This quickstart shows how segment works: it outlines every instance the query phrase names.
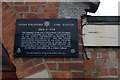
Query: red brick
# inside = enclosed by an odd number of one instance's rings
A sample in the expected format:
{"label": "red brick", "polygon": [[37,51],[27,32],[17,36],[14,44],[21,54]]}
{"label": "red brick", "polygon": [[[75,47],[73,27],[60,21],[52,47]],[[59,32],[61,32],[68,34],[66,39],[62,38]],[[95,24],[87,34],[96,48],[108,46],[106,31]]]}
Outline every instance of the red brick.
{"label": "red brick", "polygon": [[57,6],[45,6],[44,9],[45,12],[50,11],[57,11],[58,7],[57,9]]}
{"label": "red brick", "polygon": [[37,72],[35,67],[32,68],[28,70],[27,71],[28,76],[29,75],[33,74]]}
{"label": "red brick", "polygon": [[56,70],[57,68],[57,64],[55,63],[49,63],[47,64],[50,70]]}
{"label": "red brick", "polygon": [[35,65],[40,64],[43,62],[41,58],[34,58],[33,60]]}
{"label": "red brick", "polygon": [[6,7],[8,5],[4,2],[2,2],[2,8]]}
{"label": "red brick", "polygon": [[72,58],[72,61],[83,61],[83,58],[82,53],[81,55],[80,53],[78,58]]}
{"label": "red brick", "polygon": [[14,61],[15,64],[18,63],[21,65],[22,65],[21,59],[19,58],[15,58]]}
{"label": "red brick", "polygon": [[16,36],[13,35],[8,38],[14,43],[14,37]]}
{"label": "red brick", "polygon": [[14,5],[14,2],[10,1],[12,2],[8,2],[10,5]]}
{"label": "red brick", "polygon": [[105,64],[104,61],[96,61],[96,64],[94,65],[99,66],[103,66]]}
{"label": "red brick", "polygon": [[14,2],[15,5],[24,5],[24,2]]}
{"label": "red brick", "polygon": [[[15,72],[4,72],[3,70],[2,74],[2,78],[4,78],[0,80],[10,80],[14,79],[15,80],[16,79],[16,75]],[[3,74],[4,74],[4,75],[3,76]]]}
{"label": "red brick", "polygon": [[4,39],[8,39],[9,37],[14,35],[15,31],[14,27],[13,29],[8,32],[4,35],[3,36],[2,38]]}
{"label": "red brick", "polygon": [[65,58],[65,61],[71,61],[71,58]]}
{"label": "red brick", "polygon": [[117,68],[110,68],[110,76],[118,76],[117,71],[118,71]]}
{"label": "red brick", "polygon": [[25,5],[38,5],[45,4],[47,2],[25,2]]}
{"label": "red brick", "polygon": [[30,12],[36,12],[39,7],[42,7],[40,6],[30,6]]}
{"label": "red brick", "polygon": [[116,52],[116,56],[119,60],[120,58],[120,52],[118,52],[120,51]]}
{"label": "red brick", "polygon": [[[12,49],[9,53],[10,56],[11,54],[14,58],[13,54],[13,50]],[[13,58],[13,60],[14,60],[14,59]]]}
{"label": "red brick", "polygon": [[25,63],[29,61],[32,61],[33,58],[22,58],[22,62]]}
{"label": "red brick", "polygon": [[4,12],[8,10],[9,8],[9,7],[6,3],[2,3],[2,11]]}
{"label": "red brick", "polygon": [[83,78],[83,73],[81,72],[72,72],[72,78]]}
{"label": "red brick", "polygon": [[24,72],[24,70],[23,69],[18,67],[17,69],[16,67],[16,73],[18,74],[22,72]]}
{"label": "red brick", "polygon": [[18,78],[22,78],[27,76],[28,75],[27,72],[23,72],[23,73],[18,74]]}
{"label": "red brick", "polygon": [[20,67],[24,70],[25,70],[29,68],[34,66],[31,60],[30,62],[28,62],[24,64],[22,64],[24,65]]}
{"label": "red brick", "polygon": [[9,45],[10,41],[10,39],[6,37],[7,38],[2,38],[3,44],[5,46]]}
{"label": "red brick", "polygon": [[71,78],[71,73],[69,72],[51,72],[52,76],[52,78],[65,78],[63,79]]}
{"label": "red brick", "polygon": [[53,19],[58,17],[57,14],[57,12],[46,12],[46,18],[50,19],[53,18]]}
{"label": "red brick", "polygon": [[83,65],[80,63],[59,63],[59,70],[83,70]]}
{"label": "red brick", "polygon": [[2,22],[2,26],[5,27],[9,24],[14,20],[16,19],[16,15],[15,14],[11,16],[5,20],[4,19],[4,18],[1,19],[5,21]]}
{"label": "red brick", "polygon": [[9,24],[5,27],[3,29],[6,31],[8,31],[14,28],[15,28],[15,24],[16,22],[15,21],[17,20],[15,20]]}
{"label": "red brick", "polygon": [[10,43],[10,45],[6,47],[8,50],[9,53],[12,49],[13,51],[14,44],[12,43]]}
{"label": "red brick", "polygon": [[35,14],[24,14],[24,18],[45,18],[45,14],[37,14],[33,13]]}
{"label": "red brick", "polygon": [[97,58],[97,52],[91,52],[91,57],[93,58]]}
{"label": "red brick", "polygon": [[9,54],[10,60],[13,61],[14,59],[13,52]]}
{"label": "red brick", "polygon": [[45,69],[45,68],[44,64],[39,64],[41,65],[35,66],[36,71],[40,71]]}
{"label": "red brick", "polygon": [[18,12],[28,12],[28,6],[14,6],[15,10]]}
{"label": "red brick", "polygon": [[101,68],[97,71],[99,72],[99,76],[108,76],[108,69],[106,68]]}
{"label": "red brick", "polygon": [[[84,75],[84,80],[99,80],[98,78],[96,79],[94,79],[98,76],[88,75]],[[103,79],[100,78],[100,80],[101,80]]]}
{"label": "red brick", "polygon": [[3,21],[9,17],[10,15],[14,13],[12,9],[8,8],[9,9],[5,11],[7,12],[2,12],[2,15]]}
{"label": "red brick", "polygon": [[93,60],[89,59],[91,60],[84,60],[84,64],[83,62],[84,67],[91,67],[95,65]]}
{"label": "red brick", "polygon": [[64,58],[45,58],[45,62],[46,61],[52,62],[50,61],[55,62],[60,62],[64,61]]}
{"label": "red brick", "polygon": [[106,59],[110,58],[109,57],[109,53],[102,53],[102,57]]}

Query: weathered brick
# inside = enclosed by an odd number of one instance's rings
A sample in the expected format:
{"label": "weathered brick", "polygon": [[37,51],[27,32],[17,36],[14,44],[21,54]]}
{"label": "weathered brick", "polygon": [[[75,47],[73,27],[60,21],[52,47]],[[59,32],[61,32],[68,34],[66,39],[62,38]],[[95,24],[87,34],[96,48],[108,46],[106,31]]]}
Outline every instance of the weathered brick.
{"label": "weathered brick", "polygon": [[43,62],[41,58],[35,58],[31,60],[33,61],[35,65],[40,64]]}
{"label": "weathered brick", "polygon": [[6,37],[7,38],[3,38],[3,35],[2,37],[3,45],[8,46],[9,42],[10,44],[10,39]]}
{"label": "weathered brick", "polygon": [[99,71],[99,76],[108,76],[108,69],[106,68],[99,68],[98,73]]}
{"label": "weathered brick", "polygon": [[46,4],[46,2],[25,2],[25,5],[37,5]]}
{"label": "weathered brick", "polygon": [[28,12],[28,6],[14,6],[15,10],[18,12]]}
{"label": "weathered brick", "polygon": [[16,72],[17,74],[25,72],[24,71],[22,68],[18,67],[17,69],[16,67]]}
{"label": "weathered brick", "polygon": [[13,0],[9,1],[11,2],[6,2],[9,3],[11,5],[13,5],[15,3],[11,1]]}
{"label": "weathered brick", "polygon": [[117,71],[119,70],[116,68],[110,68],[110,76],[118,76]]}
{"label": "weathered brick", "polygon": [[66,58],[63,60],[67,61],[71,61],[73,59],[71,58]]}
{"label": "weathered brick", "polygon": [[1,19],[4,21],[2,23],[3,27],[7,26],[9,24],[14,20],[16,19],[16,15],[15,14],[9,17],[5,20],[3,20],[4,18]]}
{"label": "weathered brick", "polygon": [[23,73],[18,74],[18,78],[22,78],[27,76],[28,75],[27,72],[23,72]]}
{"label": "weathered brick", "polygon": [[14,35],[15,31],[14,27],[13,29],[12,29],[4,35],[3,36],[2,38],[4,39],[8,39],[9,37]]}
{"label": "weathered brick", "polygon": [[58,9],[57,6],[45,6],[43,7],[45,12],[50,11],[56,11]]}
{"label": "weathered brick", "polygon": [[21,59],[23,63],[25,63],[29,61],[32,61],[33,58],[23,58]]}
{"label": "weathered brick", "polygon": [[13,10],[9,8],[8,7],[8,11],[7,9],[5,13],[3,10],[2,14],[2,18],[4,19],[2,19],[3,21],[9,17],[10,16],[12,15],[10,14],[14,14]]}
{"label": "weathered brick", "polygon": [[60,62],[64,61],[64,58],[45,58],[45,61],[49,62],[53,61],[51,62]]}
{"label": "weathered brick", "polygon": [[8,5],[4,2],[2,2],[2,8],[6,7]]}
{"label": "weathered brick", "polygon": [[50,19],[54,18],[53,19],[58,17],[57,12],[46,12],[46,18]]}
{"label": "weathered brick", "polygon": [[116,53],[116,58],[120,59],[120,52],[118,50]]}
{"label": "weathered brick", "polygon": [[37,12],[37,9],[42,6],[30,6],[30,12]]}
{"label": "weathered brick", "polygon": [[12,64],[14,59],[13,55],[14,54],[9,54],[9,57],[12,62]]}
{"label": "weathered brick", "polygon": [[83,57],[82,54],[79,54],[79,57],[75,58],[72,58],[72,61],[83,61]]}
{"label": "weathered brick", "polygon": [[37,72],[35,67],[32,67],[32,68],[26,71],[28,75],[29,75],[33,74]]}
{"label": "weathered brick", "polygon": [[91,52],[91,57],[93,58],[97,58],[97,52]]}
{"label": "weathered brick", "polygon": [[71,78],[71,73],[69,72],[51,72],[52,78],[65,78],[63,79]]}
{"label": "weathered brick", "polygon": [[[84,79],[82,80],[98,80],[100,79],[96,78],[97,76],[88,75],[84,75]],[[100,80],[102,80],[101,78]]]}
{"label": "weathered brick", "polygon": [[21,67],[23,63],[22,63],[20,58],[18,59],[14,59],[14,65],[17,67],[15,68]]}
{"label": "weathered brick", "polygon": [[[2,79],[0,80],[6,80],[15,79],[16,78],[15,74],[16,76],[15,72],[5,72],[7,71],[4,72],[3,70],[2,75]],[[4,74],[4,75],[3,76],[3,74]]]}
{"label": "weathered brick", "polygon": [[15,20],[9,24],[5,27],[3,29],[8,32],[10,30],[14,28],[15,28],[15,26],[16,20]]}
{"label": "weathered brick", "polygon": [[14,2],[15,5],[24,5],[24,2]]}
{"label": "weathered brick", "polygon": [[44,13],[42,14],[36,14],[32,13],[34,14],[31,13],[29,14],[23,14],[24,16],[24,18],[45,18],[45,14]]}
{"label": "weathered brick", "polygon": [[35,66],[36,71],[40,71],[45,69],[45,68],[44,64],[40,64],[40,65]]}
{"label": "weathered brick", "polygon": [[59,70],[72,70],[70,69],[75,70],[83,70],[83,65],[80,63],[59,63]]}
{"label": "weathered brick", "polygon": [[110,58],[109,57],[109,53],[102,53],[102,57],[106,59]]}
{"label": "weathered brick", "polygon": [[81,72],[72,72],[72,78],[83,78],[83,73]]}
{"label": "weathered brick", "polygon": [[9,43],[9,46],[6,47],[9,53],[12,49],[13,51],[14,44],[15,43]]}
{"label": "weathered brick", "polygon": [[22,64],[24,65],[20,67],[24,70],[25,70],[29,68],[34,66],[31,60],[30,62],[28,62],[24,64]]}
{"label": "weathered brick", "polygon": [[9,9],[9,6],[4,2],[2,4],[2,12],[8,11],[6,10]]}
{"label": "weathered brick", "polygon": [[84,60],[84,64],[83,62],[84,67],[90,67],[95,65],[93,60],[91,59],[89,60]]}
{"label": "weathered brick", "polygon": [[50,70],[56,70],[57,68],[57,64],[55,63],[49,63],[47,64]]}
{"label": "weathered brick", "polygon": [[99,67],[103,66],[105,63],[106,62],[102,59],[99,58],[95,60],[95,65]]}

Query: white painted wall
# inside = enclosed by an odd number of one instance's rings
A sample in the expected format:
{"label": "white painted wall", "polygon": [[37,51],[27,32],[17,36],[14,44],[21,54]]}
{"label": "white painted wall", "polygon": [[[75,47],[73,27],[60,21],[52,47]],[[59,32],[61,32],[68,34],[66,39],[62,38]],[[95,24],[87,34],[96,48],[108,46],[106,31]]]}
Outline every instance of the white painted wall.
{"label": "white painted wall", "polygon": [[120,46],[120,45],[118,45],[118,26],[120,25],[86,25],[85,27],[84,25],[83,31],[83,35],[84,45],[86,46]]}

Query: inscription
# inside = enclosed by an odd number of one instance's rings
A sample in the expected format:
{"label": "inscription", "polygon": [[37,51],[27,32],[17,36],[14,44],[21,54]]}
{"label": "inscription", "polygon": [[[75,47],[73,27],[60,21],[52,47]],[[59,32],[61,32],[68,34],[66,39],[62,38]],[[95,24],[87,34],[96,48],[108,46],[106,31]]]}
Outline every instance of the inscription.
{"label": "inscription", "polygon": [[40,19],[18,19],[16,23],[15,41],[14,50],[14,56],[17,57],[77,57],[78,55],[78,33],[77,24],[77,20],[73,19]]}
{"label": "inscription", "polygon": [[26,49],[69,49],[67,48],[71,47],[71,33],[69,32],[22,32],[22,34],[21,47],[24,47]]}

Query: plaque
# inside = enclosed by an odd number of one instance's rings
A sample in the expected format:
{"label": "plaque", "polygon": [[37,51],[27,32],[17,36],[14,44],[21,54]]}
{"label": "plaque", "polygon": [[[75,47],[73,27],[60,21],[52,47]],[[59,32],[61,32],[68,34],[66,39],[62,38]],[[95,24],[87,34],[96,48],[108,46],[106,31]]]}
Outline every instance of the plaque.
{"label": "plaque", "polygon": [[14,49],[14,57],[77,57],[78,55],[78,33],[77,20],[75,19],[17,19],[16,24],[15,40]]}

